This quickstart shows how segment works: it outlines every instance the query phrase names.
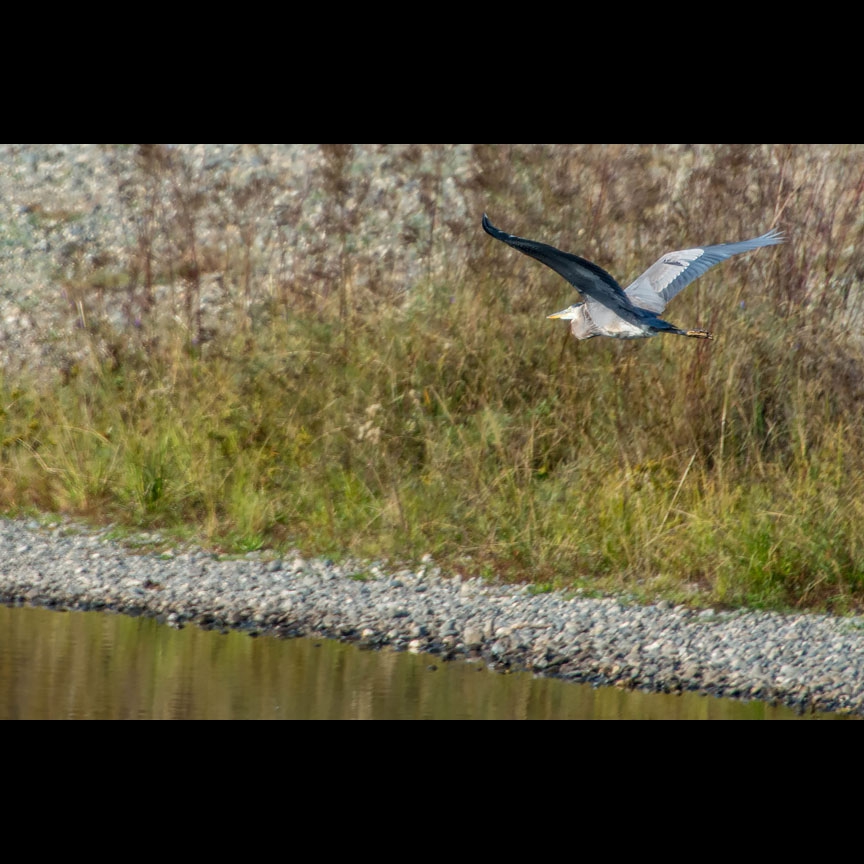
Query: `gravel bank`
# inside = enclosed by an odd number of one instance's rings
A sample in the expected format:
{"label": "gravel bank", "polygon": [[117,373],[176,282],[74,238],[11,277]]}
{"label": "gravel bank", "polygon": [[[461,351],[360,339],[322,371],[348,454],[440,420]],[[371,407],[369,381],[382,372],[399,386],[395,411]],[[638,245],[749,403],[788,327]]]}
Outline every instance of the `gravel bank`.
{"label": "gravel bank", "polygon": [[[439,655],[447,659],[479,659],[498,670],[517,669],[594,685],[619,685],[659,692],[694,691],[714,696],[777,701],[800,711],[814,710],[864,716],[864,618],[837,619],[828,616],[698,612],[665,604],[647,607],[625,606],[613,599],[569,598],[559,594],[532,595],[527,588],[489,584],[480,579],[444,579],[432,565],[386,573],[375,567],[290,557],[268,561],[259,556],[227,561],[200,549],[139,553],[108,538],[107,531],[87,531],[69,523],[46,528],[35,522],[0,520],[0,602],[80,610],[102,610],[154,616],[176,627],[188,624],[286,637],[311,636]],[[168,549],[158,537],[143,534],[137,541]]]}

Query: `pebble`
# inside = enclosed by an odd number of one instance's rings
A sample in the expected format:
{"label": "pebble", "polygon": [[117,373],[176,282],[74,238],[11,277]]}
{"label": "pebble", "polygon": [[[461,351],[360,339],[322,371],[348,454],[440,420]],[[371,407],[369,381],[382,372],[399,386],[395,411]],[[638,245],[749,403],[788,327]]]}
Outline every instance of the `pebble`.
{"label": "pebble", "polygon": [[235,629],[258,635],[338,639],[371,647],[441,655],[442,659],[482,661],[497,671],[521,670],[598,686],[614,685],[668,693],[691,691],[718,697],[755,698],[805,711],[835,712],[864,718],[864,618],[748,612],[706,614],[663,603],[653,606],[626,605],[615,599],[587,599],[554,592],[533,596],[520,586],[475,579],[466,593],[457,579],[403,568],[392,574],[381,563],[308,560],[292,553],[278,567],[266,559],[225,559],[197,549],[178,549],[150,533],[148,547],[162,550],[139,554],[140,536],[123,544],[108,538],[108,529],[92,530],[68,521],[59,526],[42,526],[35,520],[0,520],[0,603],[150,615],[175,627],[193,624],[212,629]]}

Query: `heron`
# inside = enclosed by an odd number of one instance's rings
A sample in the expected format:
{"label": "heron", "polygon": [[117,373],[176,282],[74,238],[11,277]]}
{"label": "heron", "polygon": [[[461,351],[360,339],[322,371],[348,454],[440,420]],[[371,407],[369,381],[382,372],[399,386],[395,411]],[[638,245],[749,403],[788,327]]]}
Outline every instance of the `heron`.
{"label": "heron", "polygon": [[509,234],[495,227],[484,212],[482,223],[484,230],[493,237],[546,265],[563,277],[583,295],[585,300],[546,317],[571,321],[571,332],[576,339],[581,340],[604,336],[621,339],[645,338],[665,333],[703,339],[713,339],[713,335],[704,329],[683,329],[660,318],[667,304],[685,287],[715,265],[733,256],[759,248],[783,243],[785,238],[779,230],[773,229],[758,237],[744,241],[712,245],[666,253],[624,290],[612,275],[596,264],[576,255],[562,251],[550,245]]}

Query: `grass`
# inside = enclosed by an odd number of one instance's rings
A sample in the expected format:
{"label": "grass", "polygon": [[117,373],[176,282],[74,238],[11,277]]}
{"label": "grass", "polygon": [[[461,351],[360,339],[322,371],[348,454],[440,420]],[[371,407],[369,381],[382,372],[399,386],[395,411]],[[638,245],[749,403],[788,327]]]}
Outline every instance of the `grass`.
{"label": "grass", "polygon": [[[859,205],[864,152],[842,149],[825,161],[818,150],[759,147],[680,154],[657,146],[627,150],[537,145],[506,151],[477,147],[472,156],[483,180],[462,190],[476,205],[461,231],[449,226],[450,262],[439,275],[427,270],[402,295],[345,273],[344,249],[364,228],[356,215],[333,231],[342,268],[314,290],[284,287],[259,306],[253,326],[228,328],[202,346],[189,341],[190,327],[143,324],[140,343],[100,331],[87,336],[116,346],[55,377],[0,379],[0,501],[8,511],[29,507],[133,527],[155,528],[232,552],[286,548],[331,555],[414,561],[429,553],[443,569],[530,582],[537,593],[559,588],[708,605],[860,611],[864,604],[864,392],[860,383],[861,343],[853,326],[862,265]],[[767,230],[777,215],[791,243],[722,265],[683,293],[668,310],[670,321],[713,329],[719,338],[709,345],[670,337],[624,343],[600,339],[578,344],[543,316],[569,297],[565,284],[475,230],[485,208],[508,230],[550,239],[622,274],[640,272],[662,252],[688,241],[738,239]],[[328,182],[344,211],[350,169],[350,151],[328,161]],[[268,281],[267,264],[248,262],[233,275],[238,292]],[[581,190],[581,206],[564,202],[567,188]],[[171,165],[147,163],[146,179]],[[105,288],[98,271],[90,285],[94,295]],[[138,242],[129,260],[147,256]]]}

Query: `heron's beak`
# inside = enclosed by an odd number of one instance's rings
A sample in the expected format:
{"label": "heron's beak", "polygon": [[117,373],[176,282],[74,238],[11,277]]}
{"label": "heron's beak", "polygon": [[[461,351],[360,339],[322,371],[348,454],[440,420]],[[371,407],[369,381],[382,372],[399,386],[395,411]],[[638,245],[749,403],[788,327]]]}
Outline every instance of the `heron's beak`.
{"label": "heron's beak", "polygon": [[571,306],[566,309],[554,314],[547,316],[547,319],[559,319],[572,320],[576,313],[578,306]]}

